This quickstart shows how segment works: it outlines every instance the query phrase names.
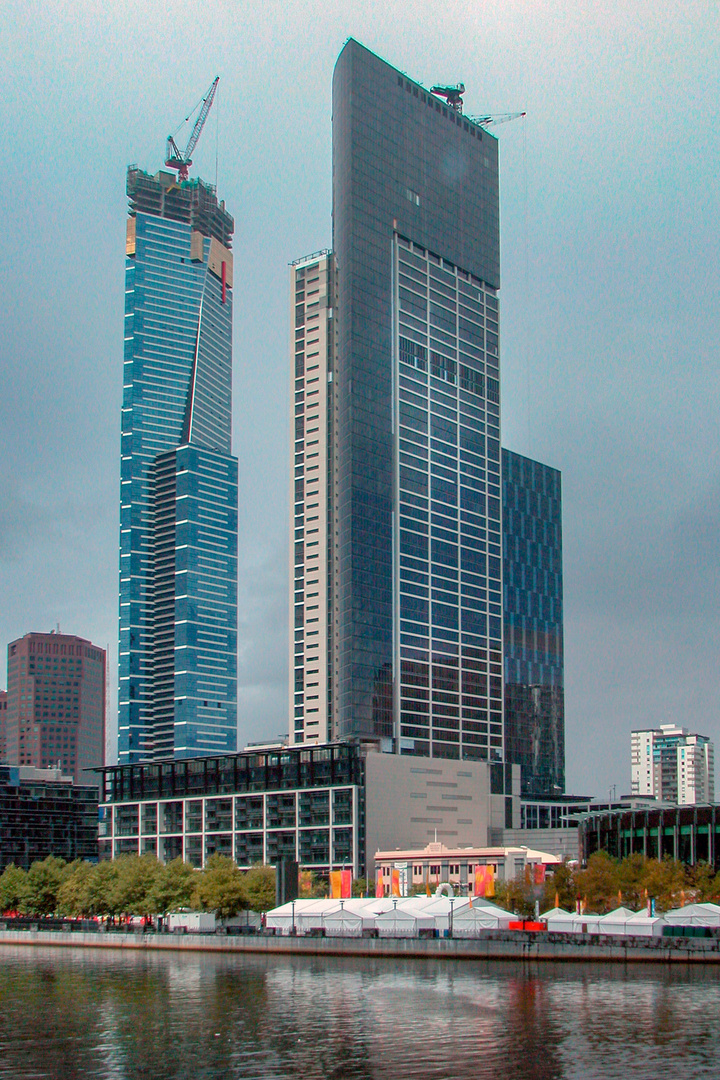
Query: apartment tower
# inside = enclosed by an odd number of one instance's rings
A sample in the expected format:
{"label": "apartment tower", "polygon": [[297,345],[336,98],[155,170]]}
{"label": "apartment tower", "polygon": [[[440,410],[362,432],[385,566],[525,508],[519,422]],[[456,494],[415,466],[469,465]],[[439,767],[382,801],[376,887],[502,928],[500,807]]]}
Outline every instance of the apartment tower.
{"label": "apartment tower", "polygon": [[235,223],[212,187],[197,179],[183,180],[163,170],[152,175],[130,166],[127,175],[129,214],[127,221],[125,338],[122,421],[120,538],[119,761],[234,752],[237,742],[237,459],[231,454],[231,401],[233,257],[230,248]]}
{"label": "apartment tower", "polygon": [[[293,267],[294,340],[305,347],[292,350],[295,381],[293,624],[293,694],[291,743],[368,738],[397,753],[454,759],[503,760],[502,583],[498,337],[499,215],[497,140],[463,114],[459,93],[431,93],[350,39],[337,61],[333,83],[333,254]],[[324,320],[328,348],[324,359],[309,356],[310,328]],[[311,574],[310,545],[325,545],[326,574]],[[317,453],[317,475],[326,468],[326,497],[311,479],[309,453]],[[311,375],[326,409],[311,407]],[[318,291],[310,296],[308,269],[316,262]],[[304,375],[298,375],[296,356],[303,351]],[[311,713],[317,689],[318,714]]]}
{"label": "apartment tower", "polygon": [[631,790],[633,795],[650,795],[659,800],[672,802],[680,805],[715,802],[714,746],[709,737],[691,733],[686,728],[673,724],[665,724],[656,729],[636,730],[631,733]]}

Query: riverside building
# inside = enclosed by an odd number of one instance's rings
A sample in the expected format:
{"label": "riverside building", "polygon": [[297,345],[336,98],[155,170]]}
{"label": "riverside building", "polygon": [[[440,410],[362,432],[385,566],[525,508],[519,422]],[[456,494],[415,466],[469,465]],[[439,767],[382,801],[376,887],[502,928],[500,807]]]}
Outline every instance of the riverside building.
{"label": "riverside building", "polygon": [[233,257],[230,249],[234,223],[213,187],[198,179],[183,180],[166,171],[151,175],[132,165],[127,174],[126,306],[121,449],[119,682],[118,752],[121,762],[234,751],[237,742],[237,459],[231,454],[231,400]]}
{"label": "riverside building", "polygon": [[101,860],[128,854],[153,854],[165,863],[179,856],[200,868],[215,852],[227,855],[245,868],[257,863],[276,864],[285,858],[322,874],[345,867],[357,878],[373,872],[375,851],[424,846],[435,838],[452,847],[502,845],[503,829],[520,827],[520,768],[493,762],[433,760],[377,752],[377,745],[345,742],[320,746],[247,750],[236,754],[110,766],[102,770],[99,841]]}
{"label": "riverside building", "polygon": [[461,102],[428,91],[350,39],[337,61],[333,83],[333,252],[303,260],[292,267],[294,411],[294,507],[291,744],[315,744],[330,739],[373,739],[395,754],[452,760],[503,761],[502,576],[498,335],[499,242],[498,156],[496,139],[461,112]]}

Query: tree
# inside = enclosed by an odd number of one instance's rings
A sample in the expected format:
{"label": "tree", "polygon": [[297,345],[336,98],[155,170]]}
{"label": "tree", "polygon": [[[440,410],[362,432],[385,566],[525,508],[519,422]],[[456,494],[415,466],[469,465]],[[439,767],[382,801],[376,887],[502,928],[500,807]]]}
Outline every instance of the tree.
{"label": "tree", "polygon": [[690,870],[688,884],[696,902],[717,902],[720,897],[720,874],[716,874],[713,866],[705,862],[701,862]]}
{"label": "tree", "polygon": [[535,890],[532,880],[532,869],[528,866],[525,873],[517,876],[514,880],[496,883],[496,889],[494,903],[516,914],[522,919],[533,919],[535,912]]}
{"label": "tree", "polygon": [[622,860],[618,868],[619,890],[621,894],[623,903],[628,907],[637,910],[645,903],[646,881],[649,862],[641,853],[633,853]]}
{"label": "tree", "polygon": [[62,914],[74,917],[81,917],[89,915],[89,887],[94,867],[88,862],[77,860],[67,867],[57,894],[57,910]]}
{"label": "tree", "polygon": [[269,910],[275,906],[276,894],[275,871],[274,867],[258,864],[247,871],[242,877],[242,885],[244,901],[244,906],[256,912],[263,912]]}
{"label": "tree", "polygon": [[5,869],[0,879],[0,911],[7,912],[19,910],[22,897],[24,893],[26,873],[23,869],[11,863]]}
{"label": "tree", "polygon": [[197,873],[191,865],[183,861],[180,856],[168,863],[160,866],[157,872],[148,896],[148,908],[154,913],[165,914],[170,911],[190,906],[197,879]]}
{"label": "tree", "polygon": [[150,913],[150,896],[160,868],[157,859],[151,855],[124,855],[115,861],[117,876],[109,897],[110,909],[114,914],[133,915],[146,915]]}
{"label": "tree", "polygon": [[579,872],[576,879],[579,896],[586,902],[586,910],[602,913],[609,911],[617,906],[617,896],[620,886],[618,867],[617,863],[604,851],[598,851],[589,857],[586,869]]}
{"label": "tree", "polygon": [[118,862],[107,860],[92,866],[90,875],[87,881],[87,915],[116,915],[115,900],[118,896],[117,884],[118,876]]}
{"label": "tree", "polygon": [[[232,917],[245,908],[247,903],[244,887],[243,876],[233,859],[217,853],[209,858],[205,867],[198,877],[192,896],[192,905],[207,911],[213,911],[218,916],[224,918]],[[273,884],[273,904],[274,902],[274,882]]]}
{"label": "tree", "polygon": [[27,873],[24,884],[24,888],[20,900],[19,909],[24,913],[34,915],[49,915],[57,910],[57,895],[63,880],[63,872],[66,865],[65,860],[51,855],[41,861],[34,862]]}
{"label": "tree", "polygon": [[689,884],[684,867],[681,863],[667,857],[661,861],[651,860],[647,863],[645,883],[649,897],[656,900],[657,908],[662,911],[680,906],[683,902],[683,894],[689,888]]}
{"label": "tree", "polygon": [[575,868],[566,861],[555,866],[552,873],[547,875],[541,903],[543,911],[554,908],[557,895],[558,906],[566,910],[574,911],[576,906],[577,888],[575,880]]}

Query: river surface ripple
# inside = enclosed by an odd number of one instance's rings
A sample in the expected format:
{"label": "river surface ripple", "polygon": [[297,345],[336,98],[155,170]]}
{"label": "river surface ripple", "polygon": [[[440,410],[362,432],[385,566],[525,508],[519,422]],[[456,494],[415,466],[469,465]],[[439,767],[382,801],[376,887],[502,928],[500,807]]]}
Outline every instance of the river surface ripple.
{"label": "river surface ripple", "polygon": [[408,960],[352,959],[202,954],[112,953],[75,949],[0,947],[0,1078],[68,1080],[266,1080],[285,1077],[386,1080],[495,1077],[528,1080],[652,1080],[682,1076],[691,1080],[720,1077],[720,982],[717,968]]}

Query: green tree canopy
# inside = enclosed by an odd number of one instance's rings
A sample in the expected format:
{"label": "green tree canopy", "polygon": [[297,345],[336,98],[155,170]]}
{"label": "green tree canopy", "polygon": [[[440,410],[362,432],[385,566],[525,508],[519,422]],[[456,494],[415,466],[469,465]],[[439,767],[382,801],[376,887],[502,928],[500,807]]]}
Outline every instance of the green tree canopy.
{"label": "green tree canopy", "polygon": [[206,911],[213,911],[219,917],[230,918],[246,907],[246,900],[244,888],[243,876],[233,859],[217,853],[209,858],[204,869],[198,876],[192,896],[192,905]]}
{"label": "green tree canopy", "polygon": [[5,869],[0,878],[0,911],[7,912],[19,910],[25,888],[26,872],[21,868],[11,863]]}
{"label": "green tree canopy", "polygon": [[163,914],[181,908],[187,907],[191,904],[193,893],[197,883],[198,874],[192,866],[179,857],[158,868],[147,901],[148,910],[154,913]]}
{"label": "green tree canopy", "polygon": [[59,890],[63,881],[66,864],[65,860],[51,855],[40,861],[33,863],[27,873],[19,906],[21,912],[32,915],[49,915],[57,910],[57,899]]}
{"label": "green tree canopy", "polygon": [[[259,864],[250,869],[242,875],[242,884],[244,907],[257,912],[264,912],[275,907],[276,897],[275,867]],[[314,895],[318,895],[317,891]]]}
{"label": "green tree canopy", "polygon": [[155,882],[160,870],[160,865],[155,857],[150,855],[124,855],[115,860],[116,877],[109,894],[109,913],[125,915],[146,915],[150,913],[150,899]]}

